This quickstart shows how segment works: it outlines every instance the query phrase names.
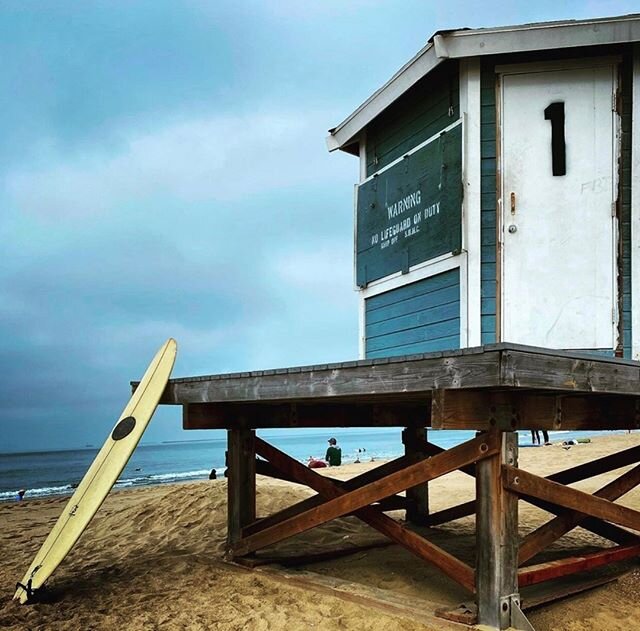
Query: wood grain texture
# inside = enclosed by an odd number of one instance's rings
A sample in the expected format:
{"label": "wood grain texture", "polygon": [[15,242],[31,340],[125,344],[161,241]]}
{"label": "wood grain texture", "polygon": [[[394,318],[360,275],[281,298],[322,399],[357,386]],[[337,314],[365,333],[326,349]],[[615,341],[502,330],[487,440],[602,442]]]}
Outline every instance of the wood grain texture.
{"label": "wood grain texture", "polygon": [[488,429],[496,427],[506,430],[520,429],[575,430],[632,429],[640,426],[640,397],[634,396],[594,394],[588,395],[547,393],[541,394],[516,390],[484,390],[466,389],[452,390],[438,389],[432,393],[432,427],[440,429]]}
{"label": "wood grain texture", "polygon": [[487,435],[501,442],[501,449],[492,456],[477,463],[476,488],[477,505],[476,518],[476,585],[479,623],[499,629],[505,629],[510,626],[510,608],[505,609],[501,606],[503,599],[518,593],[517,572],[518,537],[517,496],[503,487],[503,463],[516,466],[518,454],[517,434],[513,432],[500,432],[494,430]]}
{"label": "wood grain texture", "polygon": [[[563,484],[571,484],[640,461],[640,446],[635,446],[627,449],[547,476],[546,479]],[[582,527],[617,543],[628,544],[636,537],[627,531],[611,524],[607,524],[592,518],[585,518],[581,524]],[[436,525],[475,514],[476,502],[472,500],[431,514],[429,519],[430,525]],[[565,511],[554,504],[535,498],[525,496],[524,500],[550,513],[559,514]],[[471,475],[475,475],[474,471],[462,467],[461,471]],[[440,449],[432,445],[435,450]]]}
{"label": "wood grain texture", "polygon": [[[356,516],[420,558],[433,564],[450,577],[473,593],[474,587],[474,578],[472,568],[417,534],[405,528],[394,520],[384,515],[381,508],[367,506],[354,511]],[[350,493],[335,482],[306,467],[267,443],[258,439],[257,449],[260,454],[267,458],[286,475],[289,475],[307,484],[325,498],[343,498]],[[246,540],[238,543],[237,549],[243,549]],[[285,534],[276,540],[291,536]]]}
{"label": "wood grain texture", "polygon": [[272,403],[268,404],[246,403],[193,403],[183,405],[183,429],[231,429],[235,427],[249,426],[256,429],[286,427],[336,427],[340,426],[359,427],[397,427],[415,423],[425,425],[430,423],[430,402],[429,395],[423,395],[422,400],[404,401],[389,403],[348,403],[331,401],[323,404],[315,403]]}
{"label": "wood grain texture", "polygon": [[[271,515],[263,518],[243,528],[243,537],[246,537],[258,531],[277,524],[287,519],[319,505],[325,501],[322,494],[305,499]],[[419,460],[419,456],[402,457],[380,465],[348,480],[340,483],[342,489],[347,491],[382,478],[390,473],[401,470],[409,464],[412,464]],[[256,452],[266,458],[269,451],[262,449],[262,442],[258,442]],[[290,474],[286,474],[282,471],[285,467],[278,468],[279,475],[289,475],[290,479],[297,482]],[[268,463],[272,468],[277,469],[274,465]]]}
{"label": "wood grain texture", "polygon": [[640,512],[612,502],[540,477],[509,465],[503,467],[503,476],[505,487],[516,493],[538,498],[568,509],[573,510],[638,531],[640,531]]}
{"label": "wood grain texture", "polygon": [[640,555],[640,544],[628,546],[618,546],[580,556],[567,558],[540,564],[520,569],[518,573],[518,582],[520,587],[527,586],[595,568]]}
{"label": "wood grain texture", "polygon": [[[575,527],[579,526],[587,516],[578,511],[569,511],[562,513],[555,518],[527,535],[521,542],[519,553],[519,565],[524,563],[546,548],[552,543]],[[615,480],[609,483],[594,493],[594,497],[599,497],[610,501],[614,501],[640,484],[640,464]]]}
{"label": "wood grain texture", "polygon": [[[230,427],[245,413],[255,426],[273,427],[326,426],[331,423],[347,426],[408,425],[398,418],[421,404],[427,405],[433,392],[446,392],[441,406],[434,398],[434,421],[442,427],[485,429],[494,423],[504,429],[520,428],[611,429],[640,426],[640,363],[576,352],[571,353],[509,344],[496,344],[471,349],[274,370],[174,379],[169,381],[161,403],[185,405],[184,424],[185,428]],[[461,390],[476,392],[467,399],[446,399]],[[242,403],[250,406],[242,410],[223,405]],[[496,413],[486,412],[487,407],[496,407]],[[478,389],[491,390],[482,394]]]}
{"label": "wood grain texture", "polygon": [[163,395],[162,404],[181,404],[216,402],[243,402],[321,400],[325,403],[343,397],[361,397],[368,401],[391,394],[408,395],[418,393],[428,393],[435,388],[483,387],[499,385],[500,351],[485,351],[480,348],[461,351],[431,353],[401,358],[385,358],[306,367],[171,380]]}
{"label": "wood grain texture", "polygon": [[[242,555],[300,533],[357,510],[374,502],[404,490],[409,487],[431,480],[495,453],[498,448],[494,438],[489,436],[476,438],[442,453],[407,467],[382,479],[330,500],[321,505],[248,537],[234,547],[234,555]],[[313,470],[303,467],[306,471],[300,473],[300,481],[309,484],[313,479]],[[270,461],[275,464],[270,456]]]}
{"label": "wood grain texture", "polygon": [[[424,483],[420,485],[406,489],[406,497],[410,502],[407,507],[406,514],[406,520],[411,523],[418,525],[425,525],[428,523],[429,509],[429,498],[428,483]],[[402,433],[402,440],[405,451],[405,455],[410,456],[414,454],[423,457],[429,455],[423,448],[426,444],[426,428],[418,426],[411,426],[404,429]]]}
{"label": "wood grain texture", "polygon": [[227,548],[242,537],[242,528],[246,525],[255,521],[256,508],[255,434],[253,430],[236,429],[228,431],[228,468],[227,472],[228,482],[228,515]]}

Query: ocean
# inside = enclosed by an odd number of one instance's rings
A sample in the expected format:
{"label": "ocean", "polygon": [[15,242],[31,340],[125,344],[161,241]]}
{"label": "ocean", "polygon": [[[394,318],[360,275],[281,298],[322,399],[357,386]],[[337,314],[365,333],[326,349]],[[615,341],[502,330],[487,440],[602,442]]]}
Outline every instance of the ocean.
{"label": "ocean", "polygon": [[[212,431],[213,439],[155,444],[139,444],[116,484],[115,488],[124,488],[207,479],[212,468],[221,476],[225,469],[226,434],[222,431]],[[0,501],[15,501],[18,489],[26,489],[25,499],[71,494],[75,485],[80,481],[98,452],[97,448],[24,453],[0,454]],[[359,428],[355,429],[333,428],[335,429],[258,430],[258,435],[301,462],[306,462],[310,456],[324,458],[328,437],[335,436],[342,449],[343,463],[352,463],[358,458],[364,462],[393,458],[403,454],[400,428]],[[474,437],[473,431],[430,430],[428,436],[430,441],[444,448],[448,448]],[[552,442],[613,432],[564,432],[549,432]],[[531,445],[530,431],[521,431],[519,435],[519,444],[524,447]]]}

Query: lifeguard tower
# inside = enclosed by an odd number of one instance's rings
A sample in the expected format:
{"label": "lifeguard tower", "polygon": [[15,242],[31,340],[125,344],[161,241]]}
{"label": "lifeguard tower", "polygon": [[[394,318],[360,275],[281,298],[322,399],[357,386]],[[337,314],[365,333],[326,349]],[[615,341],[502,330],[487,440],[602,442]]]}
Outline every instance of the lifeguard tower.
{"label": "lifeguard tower", "polygon": [[632,184],[638,180],[638,139],[632,135],[638,70],[633,45],[640,36],[637,15],[611,19],[526,25],[501,28],[436,32],[422,50],[348,118],[329,132],[328,147],[356,154],[360,160],[360,181],[357,189],[355,254],[356,282],[360,294],[361,356],[375,357],[458,348],[503,341],[557,349],[583,350],[637,359],[640,353],[640,309],[632,309],[633,296],[640,295],[638,259],[640,195]]}
{"label": "lifeguard tower", "polygon": [[[263,549],[341,516],[353,515],[446,576],[449,586],[463,591],[468,607],[439,613],[454,620],[500,628],[532,629],[523,609],[597,585],[603,578],[584,574],[640,555],[640,513],[615,501],[640,483],[640,445],[542,477],[518,467],[518,429],[630,429],[640,427],[640,355],[640,255],[640,138],[633,123],[640,108],[640,15],[616,18],[437,32],[411,61],[329,134],[328,146],[360,157],[360,175],[356,201],[355,278],[360,297],[362,359],[334,364],[171,379],[161,402],[183,406],[183,428],[228,430],[228,558],[252,567],[278,561],[277,551]],[[344,482],[315,472],[255,435],[258,428],[333,427],[403,427],[404,455]],[[316,494],[273,515],[256,514],[256,473],[307,484]],[[475,478],[475,499],[434,512],[429,507],[428,482],[456,470]],[[451,554],[434,535],[438,526],[467,516],[475,519],[474,543],[465,556]],[[611,542],[600,549],[545,556],[548,547],[578,525]],[[517,525],[519,500],[550,512],[549,521],[520,537]],[[475,430],[475,437],[445,451],[428,440],[427,428]],[[426,606],[384,597],[381,589],[365,603],[419,618]],[[623,467],[629,468],[592,495],[569,485]],[[335,545],[331,550],[279,560],[293,565],[355,552]],[[329,587],[325,577],[318,577],[315,586],[344,599],[346,591]],[[314,587],[311,572],[295,582]],[[404,521],[387,513],[403,509]]]}

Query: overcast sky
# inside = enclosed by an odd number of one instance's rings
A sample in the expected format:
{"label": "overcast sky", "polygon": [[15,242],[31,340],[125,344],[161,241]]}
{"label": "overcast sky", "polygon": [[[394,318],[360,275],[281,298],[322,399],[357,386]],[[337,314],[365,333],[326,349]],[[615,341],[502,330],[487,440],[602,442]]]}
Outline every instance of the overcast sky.
{"label": "overcast sky", "polygon": [[[101,444],[129,398],[129,381],[139,378],[159,346],[171,335],[179,345],[174,377],[345,360],[357,358],[357,304],[352,275],[353,186],[358,172],[357,158],[325,151],[326,130],[340,122],[424,45],[435,30],[633,13],[635,2],[538,1],[534,2],[307,0],[177,2],[52,2],[0,3],[0,228],[2,260],[0,267],[0,451],[35,450]],[[181,431],[180,408],[162,408],[149,426],[144,442],[204,437]]]}

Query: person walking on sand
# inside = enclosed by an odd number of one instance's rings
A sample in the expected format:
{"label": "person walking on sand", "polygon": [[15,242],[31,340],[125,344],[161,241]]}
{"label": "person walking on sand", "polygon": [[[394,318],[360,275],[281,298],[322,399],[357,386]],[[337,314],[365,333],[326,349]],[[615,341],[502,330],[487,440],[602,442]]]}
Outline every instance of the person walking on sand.
{"label": "person walking on sand", "polygon": [[328,440],[329,446],[325,455],[325,459],[330,466],[341,466],[341,448],[337,444],[336,439],[332,437]]}

